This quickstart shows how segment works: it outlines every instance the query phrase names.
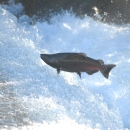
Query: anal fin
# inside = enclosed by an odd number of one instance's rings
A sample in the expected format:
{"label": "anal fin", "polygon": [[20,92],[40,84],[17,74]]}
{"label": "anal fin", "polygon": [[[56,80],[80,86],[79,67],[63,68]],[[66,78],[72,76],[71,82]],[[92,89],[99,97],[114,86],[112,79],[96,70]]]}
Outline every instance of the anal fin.
{"label": "anal fin", "polygon": [[92,70],[94,71],[90,71],[86,72],[87,74],[91,75],[99,71],[100,70]]}

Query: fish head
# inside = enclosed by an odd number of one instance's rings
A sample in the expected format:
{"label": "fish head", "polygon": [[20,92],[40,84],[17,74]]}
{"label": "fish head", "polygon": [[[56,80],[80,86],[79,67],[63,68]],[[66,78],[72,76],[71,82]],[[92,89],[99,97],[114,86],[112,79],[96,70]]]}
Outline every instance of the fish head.
{"label": "fish head", "polygon": [[58,66],[58,59],[52,55],[48,54],[40,54],[41,59],[47,64],[55,68],[59,67]]}
{"label": "fish head", "polygon": [[58,53],[56,54],[40,54],[42,60],[46,62],[56,62],[63,59],[67,56],[69,55],[65,53]]}
{"label": "fish head", "polygon": [[41,59],[46,63],[50,62],[49,61],[49,57],[48,54],[40,54]]}

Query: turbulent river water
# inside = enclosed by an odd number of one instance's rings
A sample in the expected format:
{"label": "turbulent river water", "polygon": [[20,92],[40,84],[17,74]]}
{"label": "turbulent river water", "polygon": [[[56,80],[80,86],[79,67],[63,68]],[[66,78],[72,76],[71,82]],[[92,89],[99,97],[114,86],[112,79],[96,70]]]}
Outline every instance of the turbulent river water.
{"label": "turbulent river water", "polygon": [[[29,24],[30,19],[25,14],[18,19],[11,13],[0,6],[0,85],[0,128],[3,129],[42,129],[49,130],[55,129],[59,130],[63,129],[88,130],[126,130],[130,129],[130,54],[130,25],[110,25],[96,21],[87,16],[83,19],[77,19],[74,15],[67,12],[62,15],[54,16],[51,20],[51,24],[46,22],[41,23],[37,23],[33,26]],[[56,71],[56,70],[45,64],[40,58],[40,53],[57,53],[59,52],[83,52],[87,54],[87,56],[97,59],[102,59],[107,64],[113,63],[117,65],[111,72],[109,79],[105,79],[100,72],[90,76],[85,73],[82,74],[82,79],[80,79],[78,75],[74,73],[61,72],[59,76]],[[21,8],[21,6],[17,4],[17,9]]]}

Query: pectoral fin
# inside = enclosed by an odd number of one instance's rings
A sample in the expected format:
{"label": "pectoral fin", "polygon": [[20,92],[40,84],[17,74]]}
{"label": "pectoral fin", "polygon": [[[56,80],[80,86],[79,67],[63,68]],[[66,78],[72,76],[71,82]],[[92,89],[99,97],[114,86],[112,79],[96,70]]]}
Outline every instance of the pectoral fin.
{"label": "pectoral fin", "polygon": [[77,72],[77,73],[81,79],[81,72]]}
{"label": "pectoral fin", "polygon": [[57,69],[57,74],[61,73],[60,72],[60,69],[58,67]]}

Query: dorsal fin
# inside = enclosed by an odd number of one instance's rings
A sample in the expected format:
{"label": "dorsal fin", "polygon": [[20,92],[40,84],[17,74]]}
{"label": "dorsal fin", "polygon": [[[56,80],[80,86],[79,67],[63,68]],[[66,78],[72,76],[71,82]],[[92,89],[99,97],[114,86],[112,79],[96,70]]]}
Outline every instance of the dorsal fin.
{"label": "dorsal fin", "polygon": [[85,58],[88,56],[84,53],[79,53],[79,55]]}
{"label": "dorsal fin", "polygon": [[87,56],[86,55],[85,53],[75,53],[77,54],[73,53],[71,54],[69,54],[66,58],[65,56],[64,60],[85,60]]}
{"label": "dorsal fin", "polygon": [[104,65],[104,61],[100,59],[97,61],[102,65]]}
{"label": "dorsal fin", "polygon": [[79,55],[81,55],[85,57],[87,57],[86,53],[79,53]]}

